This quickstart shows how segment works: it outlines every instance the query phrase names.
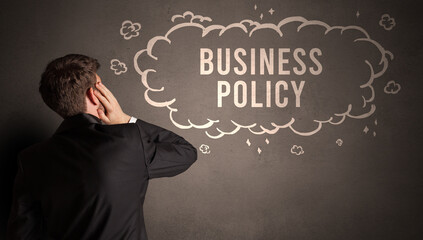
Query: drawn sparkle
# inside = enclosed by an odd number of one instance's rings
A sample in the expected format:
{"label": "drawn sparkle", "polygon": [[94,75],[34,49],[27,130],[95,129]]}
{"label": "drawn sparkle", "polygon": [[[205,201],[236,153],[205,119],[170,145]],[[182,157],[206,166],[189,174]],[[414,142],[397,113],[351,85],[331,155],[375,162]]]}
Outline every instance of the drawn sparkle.
{"label": "drawn sparkle", "polygon": [[257,10],[257,5],[254,5],[254,10]]}
{"label": "drawn sparkle", "polygon": [[367,134],[369,130],[370,129],[366,126],[363,131],[366,135]]}
{"label": "drawn sparkle", "polygon": [[259,146],[257,149],[258,154],[261,154],[262,151]]}
{"label": "drawn sparkle", "polygon": [[246,143],[249,147],[251,144],[251,143],[249,139],[247,139]]}
{"label": "drawn sparkle", "polygon": [[374,123],[376,125],[378,125],[377,118]]}
{"label": "drawn sparkle", "polygon": [[260,17],[261,21],[263,18],[263,14],[261,14]]}
{"label": "drawn sparkle", "polygon": [[376,133],[377,132],[373,131],[373,136],[376,137]]}
{"label": "drawn sparkle", "polygon": [[357,19],[360,15],[359,11],[357,11],[356,15]]}
{"label": "drawn sparkle", "polygon": [[275,11],[274,11],[272,7],[269,11],[269,12],[272,16]]}
{"label": "drawn sparkle", "polygon": [[266,138],[265,140],[266,144],[269,144],[269,140]]}

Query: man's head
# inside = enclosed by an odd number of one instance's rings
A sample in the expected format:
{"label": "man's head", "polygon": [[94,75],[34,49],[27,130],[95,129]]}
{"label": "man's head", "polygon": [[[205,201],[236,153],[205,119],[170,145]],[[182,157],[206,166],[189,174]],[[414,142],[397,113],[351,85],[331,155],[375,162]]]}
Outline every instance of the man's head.
{"label": "man's head", "polygon": [[48,64],[41,78],[39,86],[39,91],[45,103],[54,111],[64,118],[66,118],[80,113],[89,112],[93,107],[96,108],[105,109],[94,95],[93,91],[96,90],[95,83],[101,81],[96,73],[100,65],[97,60],[87,56],[76,54],[70,54],[63,57],[55,59]]}

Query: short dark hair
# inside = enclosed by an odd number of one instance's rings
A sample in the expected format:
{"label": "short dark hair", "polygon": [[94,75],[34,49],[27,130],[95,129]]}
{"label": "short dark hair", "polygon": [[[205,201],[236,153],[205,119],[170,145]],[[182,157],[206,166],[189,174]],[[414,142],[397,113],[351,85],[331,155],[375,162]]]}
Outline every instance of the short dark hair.
{"label": "short dark hair", "polygon": [[96,79],[96,73],[100,66],[97,59],[78,54],[70,54],[63,57],[58,58],[50,62],[43,73],[39,85],[39,91],[44,102],[54,111],[64,118],[66,118],[86,111],[85,93],[91,87],[95,87]]}

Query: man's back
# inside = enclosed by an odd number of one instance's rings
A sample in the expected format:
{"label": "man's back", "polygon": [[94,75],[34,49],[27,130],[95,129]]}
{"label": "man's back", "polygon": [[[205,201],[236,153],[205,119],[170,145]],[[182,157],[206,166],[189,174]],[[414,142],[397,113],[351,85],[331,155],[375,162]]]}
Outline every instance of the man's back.
{"label": "man's back", "polygon": [[9,223],[10,233],[17,232],[16,238],[23,234],[34,234],[44,231],[43,235],[49,239],[147,239],[144,223],[142,207],[149,179],[156,177],[170,177],[185,171],[196,159],[196,149],[181,137],[167,130],[139,120],[135,124],[99,125],[99,119],[89,114],[78,114],[65,120],[50,139],[27,149],[18,156],[19,169],[15,184],[15,202]]}

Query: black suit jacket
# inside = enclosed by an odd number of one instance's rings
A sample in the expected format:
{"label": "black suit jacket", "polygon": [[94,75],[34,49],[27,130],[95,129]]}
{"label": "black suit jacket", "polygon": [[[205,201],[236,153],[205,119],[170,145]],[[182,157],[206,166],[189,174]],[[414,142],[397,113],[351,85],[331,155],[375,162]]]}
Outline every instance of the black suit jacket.
{"label": "black suit jacket", "polygon": [[76,240],[91,239],[95,240],[104,239],[147,239],[142,208],[149,179],[153,178],[174,176],[186,170],[197,158],[196,148],[184,139],[172,132],[139,119],[134,123],[111,125],[103,125],[97,117],[84,113],[65,119],[50,139],[21,151],[18,157],[18,170],[15,181],[13,203],[8,224],[8,239],[63,239]]}

